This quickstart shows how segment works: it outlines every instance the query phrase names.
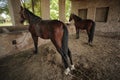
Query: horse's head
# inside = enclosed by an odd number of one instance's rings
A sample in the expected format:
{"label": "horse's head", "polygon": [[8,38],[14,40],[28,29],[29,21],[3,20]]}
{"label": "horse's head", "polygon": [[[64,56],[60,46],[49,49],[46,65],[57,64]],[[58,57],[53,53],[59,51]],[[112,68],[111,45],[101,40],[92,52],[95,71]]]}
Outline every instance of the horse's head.
{"label": "horse's head", "polygon": [[74,14],[71,14],[69,20],[70,22],[73,18],[74,21],[81,21],[83,19],[78,16]]}
{"label": "horse's head", "polygon": [[70,14],[69,22],[73,19],[73,15],[75,14]]}
{"label": "horse's head", "polygon": [[24,9],[21,5],[21,9],[19,13],[20,15],[21,20],[20,21],[21,23],[25,23],[24,22],[27,18],[25,12],[25,7]]}

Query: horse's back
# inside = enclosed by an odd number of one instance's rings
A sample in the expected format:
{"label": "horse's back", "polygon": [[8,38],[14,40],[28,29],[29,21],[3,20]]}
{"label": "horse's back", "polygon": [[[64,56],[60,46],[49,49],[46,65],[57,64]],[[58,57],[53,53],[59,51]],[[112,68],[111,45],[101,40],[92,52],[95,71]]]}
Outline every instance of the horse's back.
{"label": "horse's back", "polygon": [[75,26],[81,29],[87,29],[87,28],[92,26],[93,24],[93,20],[88,19],[84,19],[84,20],[79,21],[75,23]]}
{"label": "horse's back", "polygon": [[[58,20],[44,20],[40,21],[39,25],[43,25],[46,27],[49,26],[49,27],[52,26],[50,27],[54,26],[58,25],[58,26],[62,24],[63,26],[64,23]],[[42,26],[40,26],[40,27],[41,27]]]}
{"label": "horse's back", "polygon": [[92,23],[94,21],[90,19],[84,19],[80,22],[85,23]]}
{"label": "horse's back", "polygon": [[44,39],[50,39],[51,38],[57,34],[62,34],[63,32],[63,25],[65,24],[58,20],[43,20],[41,21],[34,26],[37,37],[38,36]]}

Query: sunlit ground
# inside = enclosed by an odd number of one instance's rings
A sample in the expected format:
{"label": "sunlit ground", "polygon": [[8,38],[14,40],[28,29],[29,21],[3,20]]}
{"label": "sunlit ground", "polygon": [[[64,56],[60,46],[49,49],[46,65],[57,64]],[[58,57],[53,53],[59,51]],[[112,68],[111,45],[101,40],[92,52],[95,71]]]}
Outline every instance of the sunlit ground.
{"label": "sunlit ground", "polygon": [[0,27],[5,26],[12,26],[12,23],[8,22],[4,23],[0,23]]}

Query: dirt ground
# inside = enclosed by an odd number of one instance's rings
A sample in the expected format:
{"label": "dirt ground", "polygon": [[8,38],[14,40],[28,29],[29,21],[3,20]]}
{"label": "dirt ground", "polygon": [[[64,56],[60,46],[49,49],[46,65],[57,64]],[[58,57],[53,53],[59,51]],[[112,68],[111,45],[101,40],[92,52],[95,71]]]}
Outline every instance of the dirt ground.
{"label": "dirt ground", "polygon": [[35,55],[33,55],[32,50],[34,49],[30,49],[26,51],[20,52],[20,53],[5,57],[0,59],[0,80],[120,80],[120,36],[115,36],[105,35],[103,36],[99,35],[95,35],[93,46],[91,46],[87,45],[87,37],[86,33],[81,33],[80,39],[75,39],[75,34],[74,34],[69,37],[69,47],[72,53],[73,61],[75,65],[76,70],[72,71],[71,74],[72,75],[67,75],[67,76],[63,73],[64,71],[63,63],[62,63],[60,55],[57,52],[55,48],[51,42],[47,44],[43,45],[39,47],[39,54]]}

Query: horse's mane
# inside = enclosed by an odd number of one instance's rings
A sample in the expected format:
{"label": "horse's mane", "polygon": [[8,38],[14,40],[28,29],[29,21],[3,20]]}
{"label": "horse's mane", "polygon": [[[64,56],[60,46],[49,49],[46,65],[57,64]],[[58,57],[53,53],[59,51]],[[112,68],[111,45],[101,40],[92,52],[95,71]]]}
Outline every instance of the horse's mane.
{"label": "horse's mane", "polygon": [[78,16],[74,14],[72,14],[78,22],[80,20],[81,21],[83,19]]}
{"label": "horse's mane", "polygon": [[43,18],[41,18],[38,16],[37,16],[30,11],[26,8],[24,8],[26,14],[29,14],[37,18],[41,19]]}

